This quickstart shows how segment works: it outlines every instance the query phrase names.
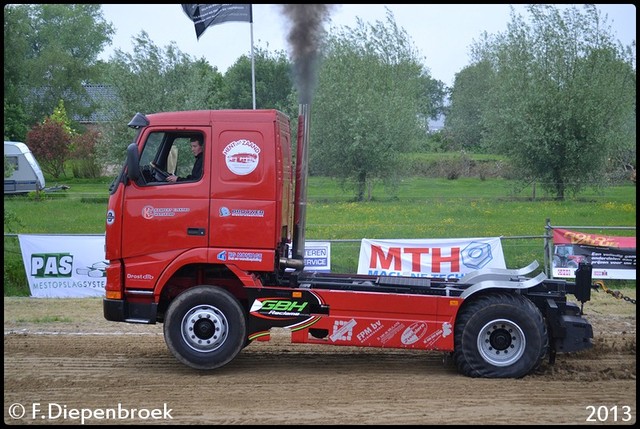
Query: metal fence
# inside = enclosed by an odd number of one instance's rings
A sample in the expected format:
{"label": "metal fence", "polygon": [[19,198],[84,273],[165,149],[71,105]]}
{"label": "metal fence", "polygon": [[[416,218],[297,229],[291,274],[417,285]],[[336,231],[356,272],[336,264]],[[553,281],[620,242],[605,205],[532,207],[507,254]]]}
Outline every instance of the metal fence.
{"label": "metal fence", "polygon": [[[598,230],[602,232],[612,230],[636,230],[636,227],[613,226],[552,226],[550,219],[546,219],[545,233],[540,235],[518,236],[500,236],[506,265],[510,268],[520,268],[528,265],[533,261],[543,261],[543,266],[537,270],[543,270],[548,277],[552,277],[551,261],[553,260],[553,229],[558,228],[576,230]],[[327,239],[306,237],[308,241],[319,241],[331,243],[331,271],[337,273],[356,273],[358,265],[361,239]],[[17,253],[19,246],[7,246],[5,241],[4,257],[7,261],[7,252]],[[5,239],[12,237],[17,241],[18,234],[10,234],[4,233]],[[101,234],[44,234],[48,235],[103,235]]]}

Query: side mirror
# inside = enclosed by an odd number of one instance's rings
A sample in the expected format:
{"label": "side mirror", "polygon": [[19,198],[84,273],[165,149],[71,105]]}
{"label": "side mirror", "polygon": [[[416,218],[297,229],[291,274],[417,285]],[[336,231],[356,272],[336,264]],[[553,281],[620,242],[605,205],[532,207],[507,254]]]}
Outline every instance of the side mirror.
{"label": "side mirror", "polygon": [[132,181],[137,181],[140,176],[139,157],[138,149],[136,143],[131,143],[127,148],[127,156],[126,160],[127,170],[127,177]]}

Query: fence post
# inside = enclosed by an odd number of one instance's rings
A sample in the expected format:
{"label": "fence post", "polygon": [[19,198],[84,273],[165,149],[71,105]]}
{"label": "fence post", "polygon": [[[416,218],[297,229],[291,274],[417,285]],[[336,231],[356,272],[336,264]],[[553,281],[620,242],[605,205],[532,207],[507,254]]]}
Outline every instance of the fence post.
{"label": "fence post", "polygon": [[552,265],[553,257],[553,238],[552,227],[550,222],[550,218],[546,218],[545,230],[544,239],[544,267],[545,273],[549,279],[553,277]]}

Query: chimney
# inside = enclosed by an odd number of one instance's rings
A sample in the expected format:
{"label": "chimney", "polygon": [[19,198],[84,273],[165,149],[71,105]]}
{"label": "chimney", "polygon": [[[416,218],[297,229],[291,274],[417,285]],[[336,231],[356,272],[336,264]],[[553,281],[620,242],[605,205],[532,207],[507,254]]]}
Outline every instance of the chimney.
{"label": "chimney", "polygon": [[300,104],[299,109],[296,163],[295,201],[294,216],[294,223],[292,257],[299,260],[304,261],[305,247],[305,232],[306,216],[307,194],[308,156],[309,122],[309,116],[310,104]]}

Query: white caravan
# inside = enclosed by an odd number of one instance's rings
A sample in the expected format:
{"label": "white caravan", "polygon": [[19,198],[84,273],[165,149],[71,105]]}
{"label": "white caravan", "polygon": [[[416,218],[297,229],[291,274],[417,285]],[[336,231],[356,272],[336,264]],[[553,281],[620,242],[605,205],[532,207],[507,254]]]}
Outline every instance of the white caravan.
{"label": "white caravan", "polygon": [[30,150],[25,144],[20,142],[4,141],[4,155],[6,160],[13,169],[11,176],[4,178],[4,194],[27,193],[33,191],[45,189],[45,180],[40,167],[37,161]]}

